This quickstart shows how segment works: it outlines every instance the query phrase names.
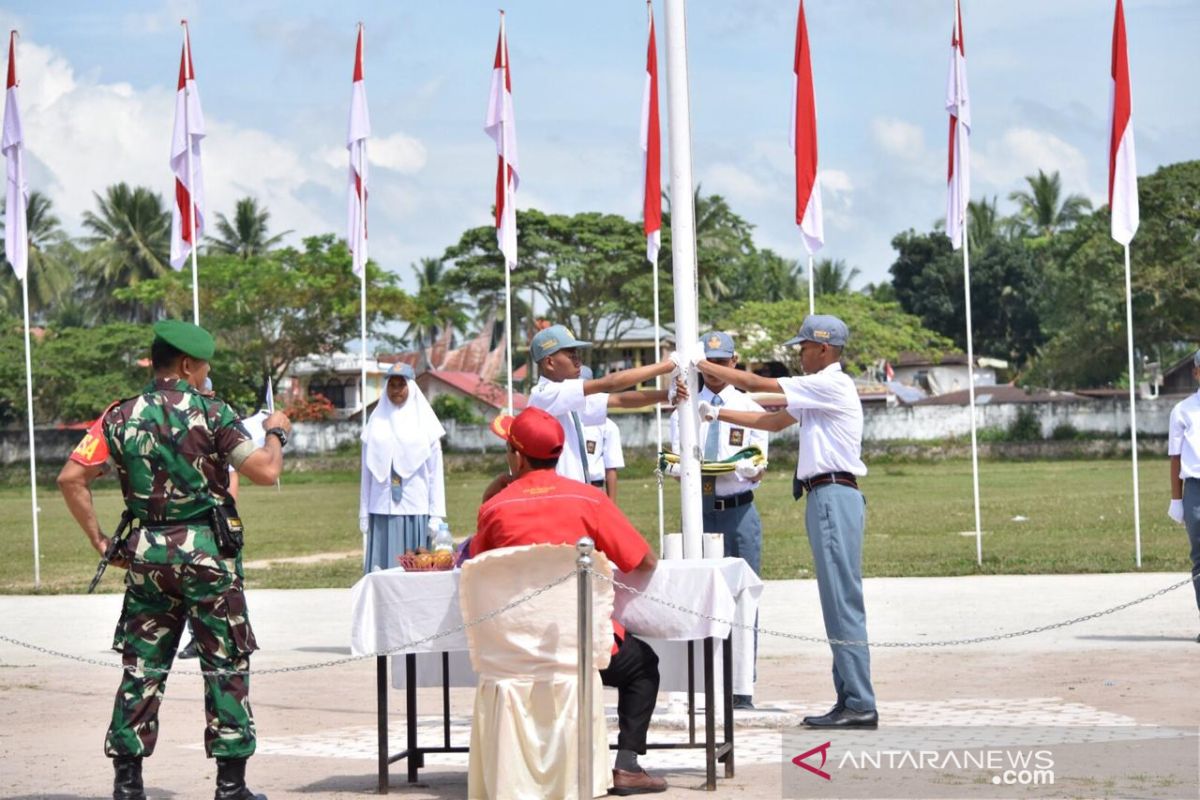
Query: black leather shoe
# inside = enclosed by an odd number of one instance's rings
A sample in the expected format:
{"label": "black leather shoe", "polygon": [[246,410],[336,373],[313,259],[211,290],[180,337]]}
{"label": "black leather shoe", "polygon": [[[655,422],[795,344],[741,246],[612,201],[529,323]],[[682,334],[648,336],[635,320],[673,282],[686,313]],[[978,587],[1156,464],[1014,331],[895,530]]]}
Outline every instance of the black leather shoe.
{"label": "black leather shoe", "polygon": [[736,710],[754,710],[755,707],[752,701],[752,696],[748,695],[742,695],[734,694],[732,697],[732,708]]}
{"label": "black leather shoe", "polygon": [[113,800],[146,800],[142,778],[142,757],[119,756],[112,759],[114,770]]}
{"label": "black leather shoe", "polygon": [[809,725],[815,720],[823,720],[840,713],[845,707],[844,700],[839,697],[834,706],[824,715],[812,715],[803,717],[802,724]]}
{"label": "black leather shoe", "polygon": [[265,795],[254,793],[246,787],[245,780],[246,759],[217,759],[218,770],[214,800],[268,800]]}
{"label": "black leather shoe", "polygon": [[194,659],[198,658],[198,650],[195,638],[193,637],[185,647],[178,652],[178,658],[183,659]]}
{"label": "black leather shoe", "polygon": [[816,728],[855,728],[876,729],[878,725],[878,714],[876,710],[864,711],[857,711],[846,706],[841,709],[832,711],[824,716],[807,718],[803,721],[806,726]]}

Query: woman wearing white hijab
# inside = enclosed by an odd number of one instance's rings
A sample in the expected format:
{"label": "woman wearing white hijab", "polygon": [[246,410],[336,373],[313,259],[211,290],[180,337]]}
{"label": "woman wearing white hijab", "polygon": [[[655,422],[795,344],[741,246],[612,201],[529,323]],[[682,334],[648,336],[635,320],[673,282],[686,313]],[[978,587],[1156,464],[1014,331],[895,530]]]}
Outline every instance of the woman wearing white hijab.
{"label": "woman wearing white hijab", "polygon": [[429,526],[431,519],[443,520],[446,514],[441,443],[445,430],[415,381],[412,366],[396,363],[387,374],[385,391],[371,415],[362,436],[362,469],[359,516],[360,528],[365,535],[364,572],[397,567],[397,558],[406,551],[429,546]]}

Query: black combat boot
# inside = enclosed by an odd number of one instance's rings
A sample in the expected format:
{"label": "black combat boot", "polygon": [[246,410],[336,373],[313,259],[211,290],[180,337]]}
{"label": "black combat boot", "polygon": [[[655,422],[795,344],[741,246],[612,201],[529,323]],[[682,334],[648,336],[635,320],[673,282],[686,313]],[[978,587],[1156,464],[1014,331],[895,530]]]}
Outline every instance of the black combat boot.
{"label": "black combat boot", "polygon": [[254,793],[246,787],[245,780],[246,759],[216,759],[218,770],[214,800],[268,800],[265,795]]}
{"label": "black combat boot", "polygon": [[142,778],[142,757],[119,756],[112,759],[114,769],[113,800],[146,800]]}

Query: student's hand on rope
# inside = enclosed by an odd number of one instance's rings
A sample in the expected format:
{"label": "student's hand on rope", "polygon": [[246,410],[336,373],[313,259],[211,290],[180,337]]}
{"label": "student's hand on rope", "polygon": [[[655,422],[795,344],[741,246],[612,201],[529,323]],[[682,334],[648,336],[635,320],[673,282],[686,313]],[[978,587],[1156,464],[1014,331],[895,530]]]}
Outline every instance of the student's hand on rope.
{"label": "student's hand on rope", "polygon": [[1171,499],[1167,514],[1173,521],[1179,524],[1184,524],[1184,512],[1182,499]]}

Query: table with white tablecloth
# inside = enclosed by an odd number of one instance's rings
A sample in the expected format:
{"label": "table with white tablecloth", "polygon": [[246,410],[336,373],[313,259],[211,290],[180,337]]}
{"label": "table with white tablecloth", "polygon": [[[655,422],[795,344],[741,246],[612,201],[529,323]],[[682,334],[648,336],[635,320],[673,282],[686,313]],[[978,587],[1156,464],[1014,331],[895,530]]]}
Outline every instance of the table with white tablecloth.
{"label": "table with white tablecloth", "polygon": [[[662,560],[654,572],[614,573],[614,579],[636,591],[616,590],[614,617],[630,631],[649,642],[659,652],[663,691],[703,683],[707,702],[705,743],[695,745],[708,749],[710,779],[714,773],[713,756],[716,748],[713,717],[718,670],[726,714],[726,740],[722,758],[730,775],[733,763],[731,693],[750,694],[753,678],[753,632],[728,624],[753,625],[763,585],[742,558],[716,559]],[[476,677],[471,669],[458,599],[459,572],[406,572],[395,569],[368,573],[353,588],[351,650],[356,655],[390,653],[398,660],[393,671],[397,688],[436,686],[443,687],[444,747],[420,748],[416,741],[416,692],[407,690],[408,750],[392,757],[387,753],[386,694],[388,689],[386,656],[377,657],[377,683],[380,735],[380,792],[387,790],[387,764],[407,757],[410,781],[415,780],[425,752],[462,752],[449,746],[448,686],[476,686]],[[688,642],[704,642],[704,659],[687,658]],[[686,664],[689,659],[702,675],[689,681]],[[714,640],[723,640],[722,653],[729,662],[718,661]],[[660,599],[698,614],[663,605]]]}

